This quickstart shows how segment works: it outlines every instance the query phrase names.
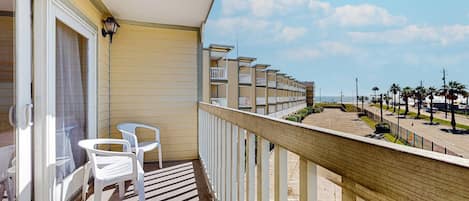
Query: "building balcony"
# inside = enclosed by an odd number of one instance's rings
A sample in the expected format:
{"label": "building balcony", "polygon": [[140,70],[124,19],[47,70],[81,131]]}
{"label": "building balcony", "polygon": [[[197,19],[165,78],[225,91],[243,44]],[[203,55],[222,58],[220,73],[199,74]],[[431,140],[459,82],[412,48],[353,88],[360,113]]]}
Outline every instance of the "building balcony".
{"label": "building balcony", "polygon": [[211,67],[210,70],[210,79],[213,80],[227,80],[227,68],[223,67]]}
{"label": "building balcony", "polygon": [[277,101],[277,97],[273,96],[274,97],[268,97],[268,103],[271,104],[275,104]]}
{"label": "building balcony", "polygon": [[251,81],[251,74],[245,73],[240,73],[239,76],[239,83],[242,84],[249,84],[253,83]]}
{"label": "building balcony", "polygon": [[211,103],[212,104],[214,105],[226,107],[227,105],[227,99],[225,98],[212,98],[210,99]]}
{"label": "building balcony", "polygon": [[239,97],[239,107],[243,108],[244,107],[251,107],[251,101],[250,97]]}
{"label": "building balcony", "polygon": [[259,105],[265,105],[266,103],[266,98],[264,97],[256,97],[256,104]]}
{"label": "building balcony", "polygon": [[266,86],[266,80],[267,79],[258,77],[257,79],[256,77],[256,86]]}
{"label": "building balcony", "polygon": [[268,86],[272,88],[276,88],[277,87],[277,83],[278,82],[274,81],[269,80],[268,82]]}

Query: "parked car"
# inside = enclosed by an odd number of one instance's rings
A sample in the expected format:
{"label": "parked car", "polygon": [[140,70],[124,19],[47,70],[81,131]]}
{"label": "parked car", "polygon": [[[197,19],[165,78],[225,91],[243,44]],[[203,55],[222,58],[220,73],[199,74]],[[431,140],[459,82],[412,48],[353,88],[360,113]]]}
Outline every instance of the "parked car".
{"label": "parked car", "polygon": [[436,113],[438,110],[438,108],[432,107],[434,108],[427,107],[426,110],[426,112],[431,113]]}

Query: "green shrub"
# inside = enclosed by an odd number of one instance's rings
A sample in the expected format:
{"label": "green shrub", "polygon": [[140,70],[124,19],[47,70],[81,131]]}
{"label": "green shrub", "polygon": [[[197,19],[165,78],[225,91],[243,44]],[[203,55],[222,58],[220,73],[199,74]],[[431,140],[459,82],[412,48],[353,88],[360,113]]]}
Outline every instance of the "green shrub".
{"label": "green shrub", "polygon": [[374,132],[379,133],[390,133],[390,125],[386,123],[379,123],[375,125],[376,131]]}

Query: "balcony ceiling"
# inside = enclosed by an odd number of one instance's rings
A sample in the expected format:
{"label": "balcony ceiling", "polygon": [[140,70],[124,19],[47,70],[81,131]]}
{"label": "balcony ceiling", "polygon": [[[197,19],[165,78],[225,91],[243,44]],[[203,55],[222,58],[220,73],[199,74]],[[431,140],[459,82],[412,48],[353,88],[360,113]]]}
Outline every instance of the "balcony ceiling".
{"label": "balcony ceiling", "polygon": [[124,20],[171,25],[193,27],[200,27],[201,25],[206,19],[210,11],[213,0],[152,0],[102,0],[102,2],[113,16],[118,19]]}

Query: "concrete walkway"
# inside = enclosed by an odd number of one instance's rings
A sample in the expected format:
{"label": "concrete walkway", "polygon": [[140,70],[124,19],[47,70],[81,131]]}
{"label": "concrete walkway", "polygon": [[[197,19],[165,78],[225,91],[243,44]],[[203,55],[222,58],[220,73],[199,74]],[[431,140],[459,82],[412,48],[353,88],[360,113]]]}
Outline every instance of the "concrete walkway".
{"label": "concrete walkway", "polygon": [[[442,131],[441,129],[450,129],[450,126],[436,125],[425,125],[429,121],[424,120],[408,119],[400,119],[400,125],[404,128],[414,132],[423,137],[441,146],[444,146],[465,158],[469,158],[469,135],[457,134],[453,134]],[[384,111],[384,115],[383,118],[392,122],[397,123],[397,115],[392,115],[391,117],[392,112]],[[365,106],[365,110],[366,109],[374,113],[379,115],[379,108],[370,106]]]}

